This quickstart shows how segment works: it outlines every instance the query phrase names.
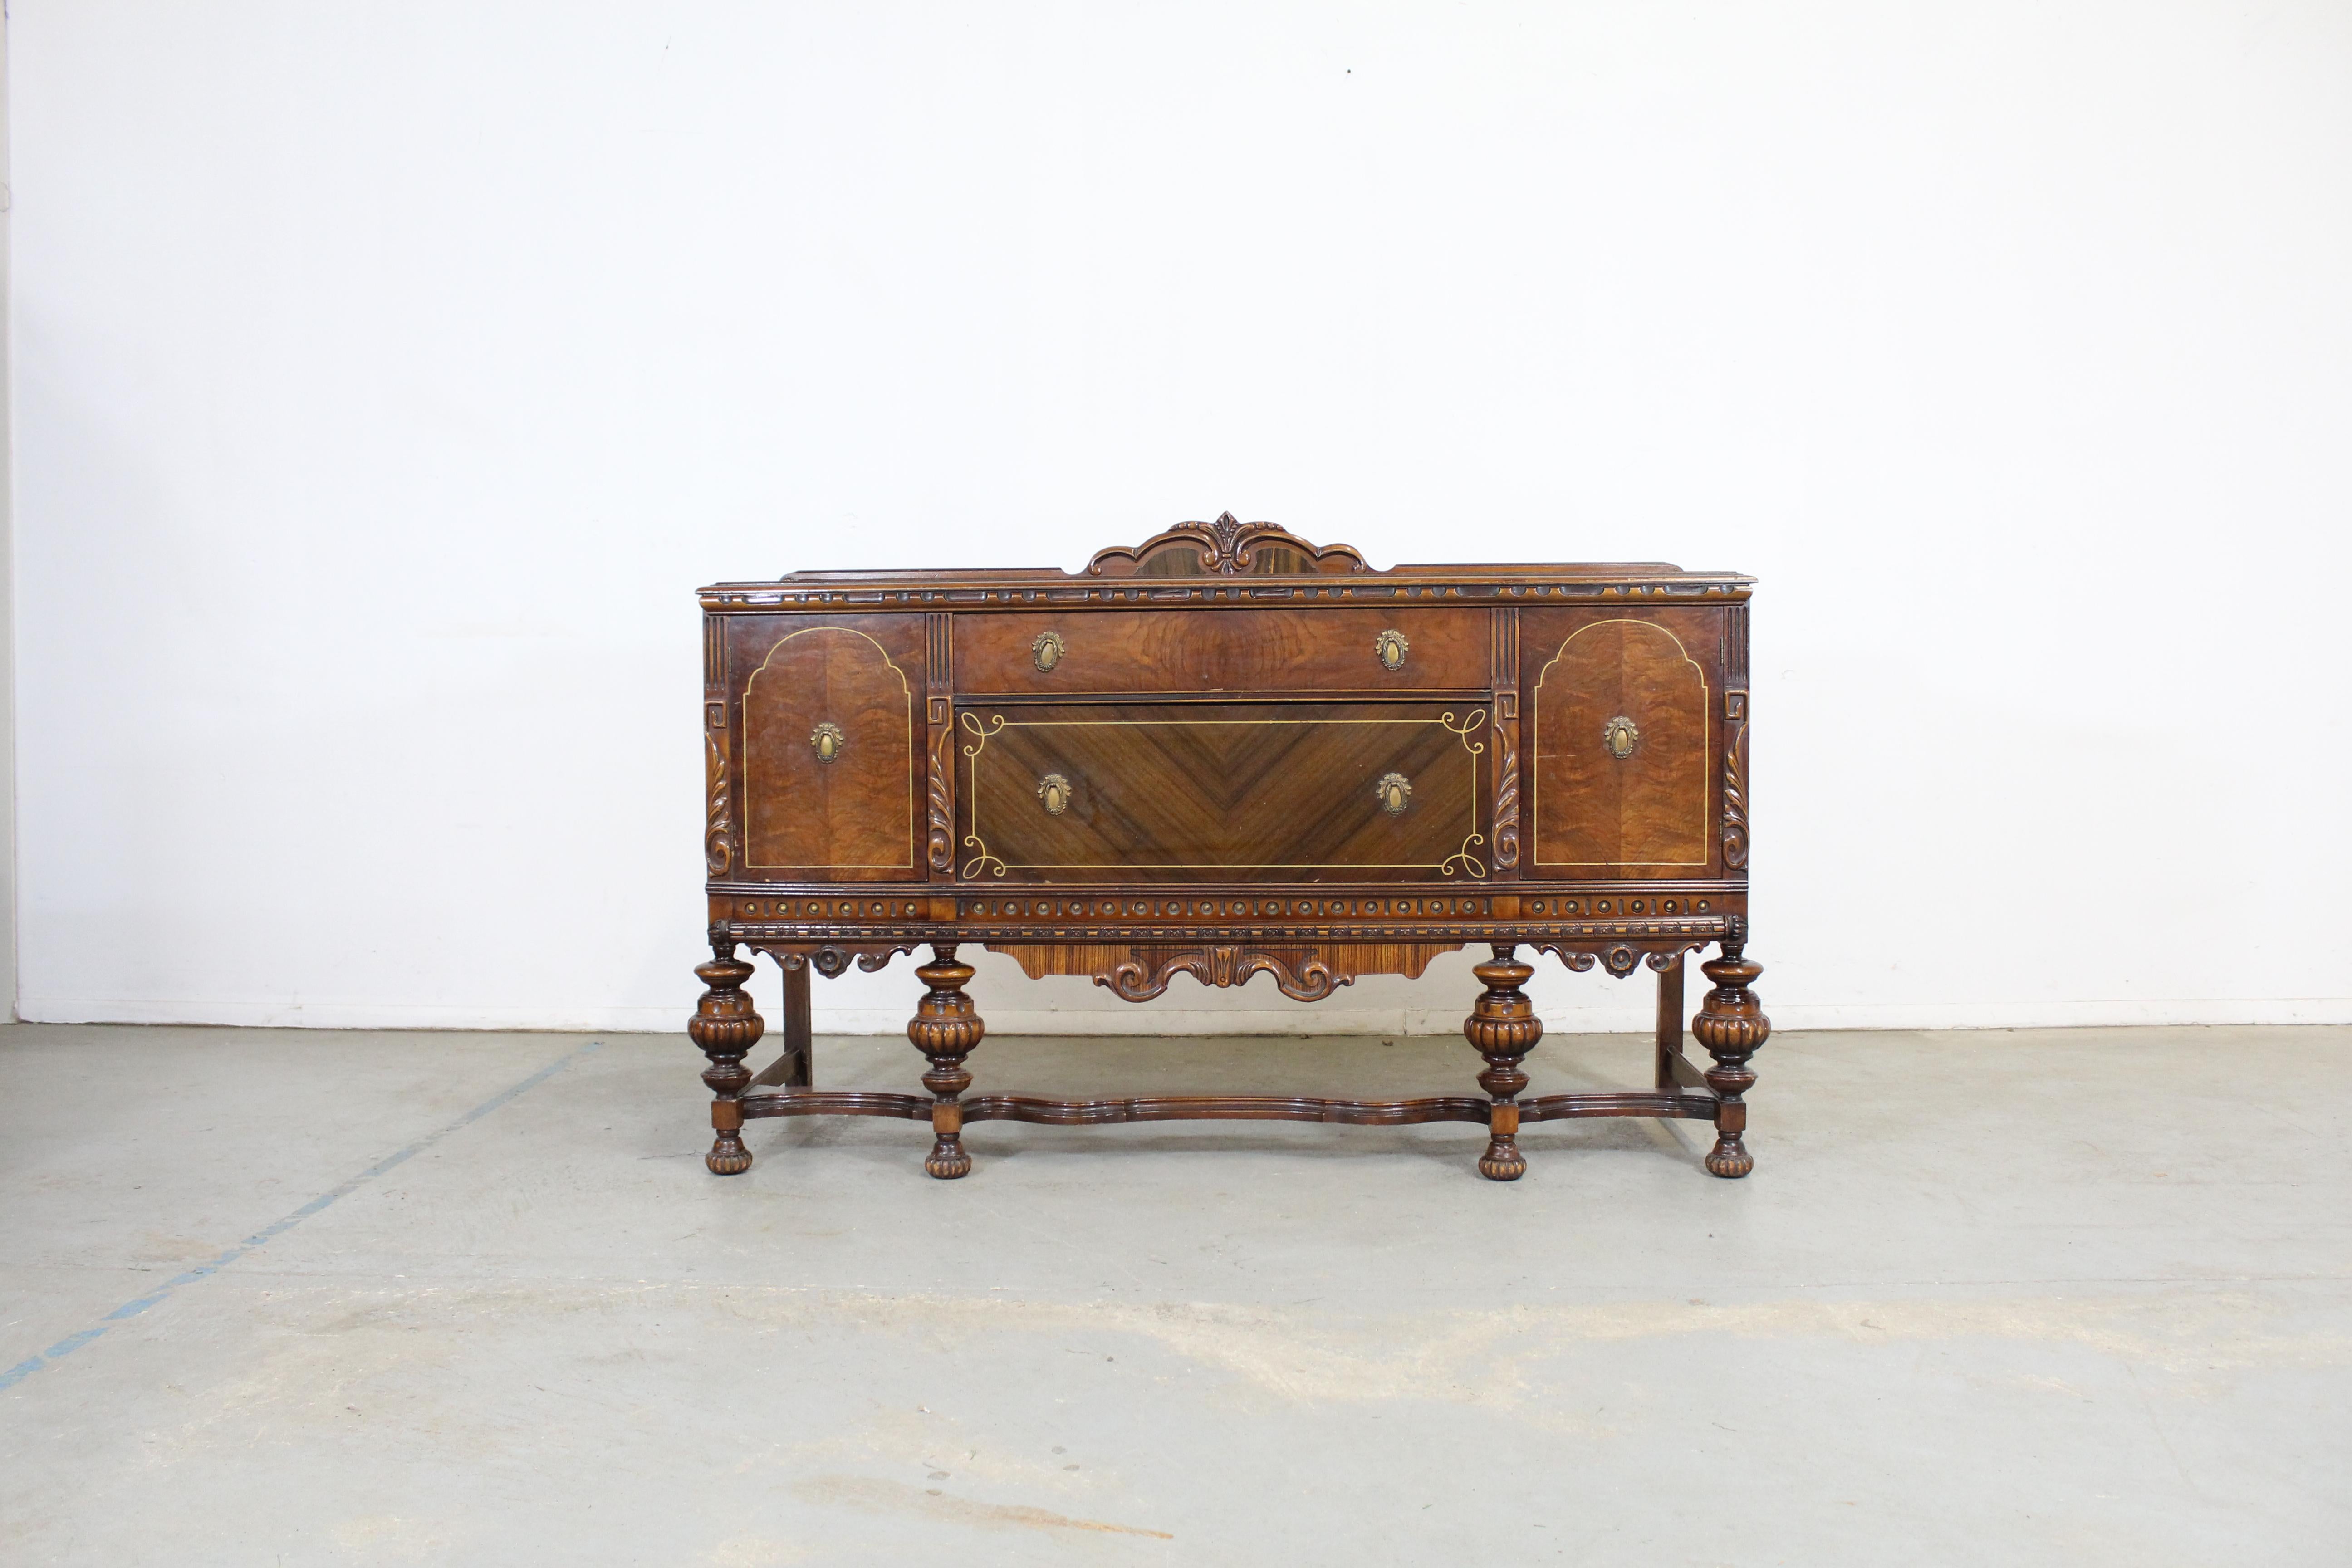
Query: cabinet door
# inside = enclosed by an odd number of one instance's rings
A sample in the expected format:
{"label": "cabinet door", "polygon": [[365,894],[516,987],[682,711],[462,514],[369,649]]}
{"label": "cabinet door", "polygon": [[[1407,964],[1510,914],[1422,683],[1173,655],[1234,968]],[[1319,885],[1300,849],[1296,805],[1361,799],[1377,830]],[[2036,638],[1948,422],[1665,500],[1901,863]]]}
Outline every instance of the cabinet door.
{"label": "cabinet door", "polygon": [[923,647],[919,616],[835,617],[741,617],[734,649],[742,675],[740,701],[743,792],[743,872],[781,880],[898,880],[921,877],[916,814],[921,792]]}
{"label": "cabinet door", "polygon": [[1589,879],[1706,876],[1716,867],[1717,708],[1721,683],[1723,614],[1719,609],[1626,609],[1526,612],[1521,629],[1533,845],[1530,875],[1544,878]]}

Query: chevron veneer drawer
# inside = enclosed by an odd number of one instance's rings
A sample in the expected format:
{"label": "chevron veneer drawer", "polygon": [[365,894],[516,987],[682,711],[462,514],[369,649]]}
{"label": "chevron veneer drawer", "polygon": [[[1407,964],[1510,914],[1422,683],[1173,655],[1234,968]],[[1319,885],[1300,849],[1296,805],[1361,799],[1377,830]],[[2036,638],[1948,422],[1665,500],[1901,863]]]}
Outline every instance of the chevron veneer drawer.
{"label": "chevron veneer drawer", "polygon": [[[1370,568],[1358,552],[1224,516],[1097,553],[1082,573],[1019,570],[812,573],[703,589],[707,929],[713,951],[689,1033],[709,1059],[716,1173],[748,1169],[747,1119],[850,1113],[928,1121],[933,1176],[967,1173],[964,1123],[988,1120],[1076,1123],[1233,1116],[1346,1122],[1479,1121],[1490,1131],[1480,1173],[1502,1181],[1521,1173],[1520,1122],[1604,1114],[1703,1118],[1716,1124],[1709,1172],[1744,1175],[1748,1061],[1768,1035],[1747,956],[1749,578],[1650,563]],[[1265,974],[1285,996],[1318,1001],[1369,973],[1418,976],[1436,955],[1475,944],[1487,951],[1464,1034],[1485,1059],[1475,1095],[1379,1101],[1231,1093],[1087,1100],[966,1092],[982,1027],[958,952],[967,945],[1010,954],[1030,976],[1086,975],[1127,1001],[1160,996],[1179,975],[1229,987]],[[1622,979],[1649,968],[1660,985],[1655,1075],[1648,1089],[1526,1097],[1520,1061],[1540,1037],[1521,949]],[[921,1096],[814,1086],[809,977],[883,966],[919,945],[932,950],[910,1038],[927,1058]],[[745,1060],[766,1027],[751,1005],[740,946],[773,956],[784,973],[784,1052],[756,1074]],[[1703,1070],[1685,1056],[1684,955],[1717,943],[1705,1005],[1689,1026],[1714,1058]]]}
{"label": "chevron veneer drawer", "polygon": [[1487,873],[1486,705],[1426,701],[1413,703],[1314,701],[971,705],[958,710],[962,774],[957,793],[965,876],[982,881],[1128,883],[1167,881],[1473,880]]}

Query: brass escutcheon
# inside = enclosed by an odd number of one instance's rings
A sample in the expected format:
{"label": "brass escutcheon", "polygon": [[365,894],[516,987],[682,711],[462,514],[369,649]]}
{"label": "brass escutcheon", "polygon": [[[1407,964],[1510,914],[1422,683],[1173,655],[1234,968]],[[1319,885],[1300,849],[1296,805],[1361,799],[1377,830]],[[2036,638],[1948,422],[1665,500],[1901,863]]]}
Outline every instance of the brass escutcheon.
{"label": "brass escutcheon", "polygon": [[829,763],[836,760],[845,746],[845,736],[840,727],[829,721],[818,723],[809,741],[820,763]]}
{"label": "brass escutcheon", "polygon": [[1407,809],[1412,793],[1411,782],[1401,773],[1391,772],[1381,777],[1376,786],[1376,796],[1384,810],[1391,815],[1401,814]]}
{"label": "brass escutcheon", "polygon": [[1639,731],[1631,719],[1621,715],[1609,721],[1604,726],[1602,735],[1603,742],[1612,756],[1622,760],[1631,755],[1640,739]]}
{"label": "brass escutcheon", "polygon": [[1066,651],[1065,638],[1056,631],[1050,629],[1040,634],[1034,641],[1032,647],[1033,659],[1036,668],[1041,671],[1050,671],[1057,665]]}
{"label": "brass escutcheon", "polygon": [[1072,791],[1068,779],[1057,773],[1048,773],[1038,782],[1037,794],[1047,814],[1057,816],[1066,812],[1070,803]]}
{"label": "brass escutcheon", "polygon": [[1410,645],[1401,632],[1388,628],[1376,636],[1374,647],[1377,657],[1384,668],[1392,671],[1402,667]]}

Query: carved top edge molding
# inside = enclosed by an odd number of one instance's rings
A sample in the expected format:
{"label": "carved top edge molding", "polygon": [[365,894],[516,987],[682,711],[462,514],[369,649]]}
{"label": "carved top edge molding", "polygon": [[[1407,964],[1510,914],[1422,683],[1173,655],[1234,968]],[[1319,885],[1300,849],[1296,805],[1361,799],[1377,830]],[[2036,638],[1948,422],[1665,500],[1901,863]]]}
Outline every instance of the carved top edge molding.
{"label": "carved top edge molding", "polygon": [[[881,602],[885,597],[946,603],[1011,602],[1045,594],[1059,598],[1097,598],[1087,583],[1122,584],[1113,596],[1197,597],[1205,584],[1210,597],[1218,597],[1217,583],[1236,593],[1244,581],[1262,584],[1254,593],[1292,598],[1305,582],[1320,579],[1399,579],[1406,595],[1450,595],[1463,587],[1503,584],[1566,584],[1649,586],[1654,593],[1743,598],[1755,579],[1728,572],[1686,572],[1672,563],[1651,562],[1444,564],[1407,564],[1375,570],[1349,545],[1318,546],[1269,521],[1242,522],[1227,510],[1210,522],[1183,522],[1135,545],[1097,551],[1081,573],[1047,568],[925,569],[793,572],[772,582],[725,582],[698,590],[707,606],[714,608],[793,604]],[[1334,585],[1320,593],[1353,595]]]}

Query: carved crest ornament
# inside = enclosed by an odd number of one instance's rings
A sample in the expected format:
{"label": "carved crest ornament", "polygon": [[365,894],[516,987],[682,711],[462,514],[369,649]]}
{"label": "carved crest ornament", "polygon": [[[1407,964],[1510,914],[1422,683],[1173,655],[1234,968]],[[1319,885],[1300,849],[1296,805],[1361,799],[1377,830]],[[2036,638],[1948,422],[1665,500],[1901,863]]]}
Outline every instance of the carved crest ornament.
{"label": "carved crest ornament", "polygon": [[1087,568],[1087,575],[1118,577],[1147,574],[1155,562],[1164,566],[1188,555],[1198,563],[1195,569],[1168,574],[1233,575],[1259,573],[1276,574],[1302,571],[1363,573],[1370,570],[1359,552],[1348,545],[1317,547],[1271,521],[1241,522],[1227,510],[1210,522],[1182,522],[1131,548],[1112,548],[1097,552]]}

